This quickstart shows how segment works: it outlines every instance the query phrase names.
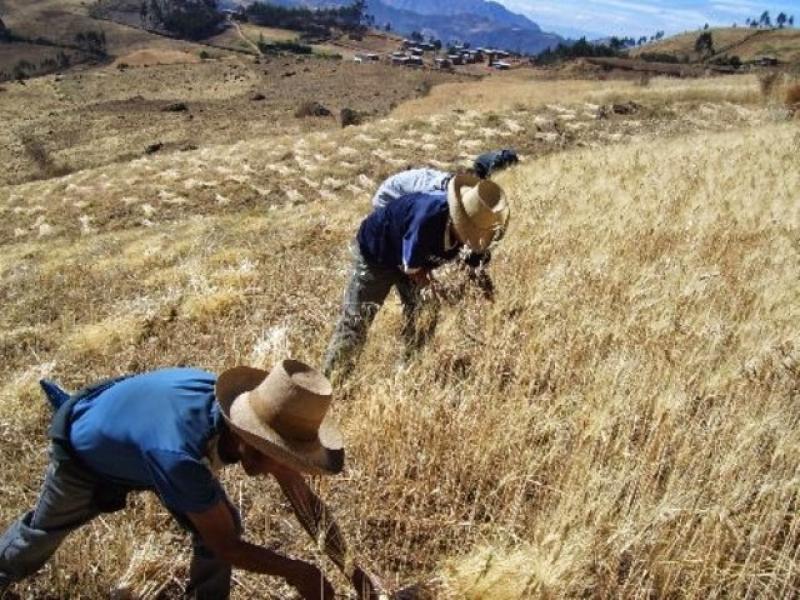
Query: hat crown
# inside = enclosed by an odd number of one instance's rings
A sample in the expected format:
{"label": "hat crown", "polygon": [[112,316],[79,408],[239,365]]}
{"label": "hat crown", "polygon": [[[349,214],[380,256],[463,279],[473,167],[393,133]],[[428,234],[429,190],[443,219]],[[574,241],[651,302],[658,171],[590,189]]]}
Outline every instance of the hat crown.
{"label": "hat crown", "polygon": [[477,226],[483,229],[490,229],[500,224],[502,212],[505,208],[505,201],[503,191],[496,183],[484,180],[477,185],[468,189],[462,196],[462,201],[466,214]]}
{"label": "hat crown", "polygon": [[330,383],[323,375],[301,362],[285,359],[274,368],[261,384],[247,394],[247,401],[255,414],[261,422],[288,440],[303,442],[317,439],[319,429],[331,404],[332,390]]}
{"label": "hat crown", "polygon": [[508,224],[510,212],[506,197],[501,187],[494,182],[480,179],[470,175],[458,175],[450,181],[448,189],[448,203],[453,224],[460,240],[474,251],[483,252],[495,241],[502,237]]}

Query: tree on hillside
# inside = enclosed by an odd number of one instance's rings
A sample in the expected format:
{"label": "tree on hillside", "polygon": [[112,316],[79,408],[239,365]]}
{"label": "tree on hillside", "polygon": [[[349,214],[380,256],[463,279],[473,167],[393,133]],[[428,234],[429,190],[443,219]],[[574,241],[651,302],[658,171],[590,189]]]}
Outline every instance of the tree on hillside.
{"label": "tree on hillside", "polygon": [[206,38],[218,32],[226,19],[219,9],[218,0],[149,0],[147,7],[140,9],[140,16],[145,15],[146,19],[156,28],[164,29],[178,37],[195,40]]}
{"label": "tree on hillside", "polygon": [[108,54],[106,49],[107,43],[104,31],[87,31],[85,32],[80,32],[75,35],[75,43],[80,49],[90,54],[101,57],[105,57]]}
{"label": "tree on hillside", "polygon": [[424,38],[422,34],[418,31],[414,31],[409,35],[409,39],[417,43],[421,43],[424,42]]}
{"label": "tree on hillside", "polygon": [[772,23],[771,22],[771,18],[769,13],[770,12],[765,10],[762,14],[759,20],[759,24],[765,27],[771,27]]}
{"label": "tree on hillside", "polygon": [[785,25],[788,19],[787,15],[785,13],[781,12],[776,19],[776,22],[779,28],[784,28]]}
{"label": "tree on hillside", "polygon": [[794,17],[793,15],[789,17],[788,22],[789,26],[792,27],[794,26]]}
{"label": "tree on hillside", "polygon": [[365,24],[374,24],[374,17],[365,13],[366,4],[364,0],[358,0],[350,5],[337,7],[314,9],[306,6],[288,7],[258,1],[248,5],[244,10],[244,17],[256,25],[288,29],[303,32],[306,36],[317,37],[326,37],[330,35],[333,27],[352,34],[363,34],[366,30]]}
{"label": "tree on hillside", "polygon": [[700,55],[704,57],[709,56],[714,54],[714,49],[713,40],[711,32],[706,31],[698,37],[695,43],[695,51]]}

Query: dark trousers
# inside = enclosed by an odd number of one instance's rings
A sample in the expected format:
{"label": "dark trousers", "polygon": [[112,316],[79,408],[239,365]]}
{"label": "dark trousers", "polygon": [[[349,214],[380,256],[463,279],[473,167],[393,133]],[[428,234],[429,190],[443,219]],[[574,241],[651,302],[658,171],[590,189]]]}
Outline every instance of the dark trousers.
{"label": "dark trousers", "polygon": [[[97,479],[71,460],[58,460],[54,452],[35,508],[23,515],[0,536],[0,594],[11,582],[20,580],[38,571],[53,554],[70,532],[87,523],[101,513],[94,502]],[[193,555],[190,568],[190,577],[185,597],[200,600],[228,599],[230,592],[231,568],[229,564],[216,559],[204,545],[199,536],[193,532]],[[180,524],[191,531],[191,525],[184,515],[174,515]],[[239,523],[238,512],[231,506],[235,520]]]}
{"label": "dark trousers", "polygon": [[335,370],[345,377],[350,374],[365,342],[369,328],[392,288],[396,287],[403,306],[403,321],[402,334],[406,348],[406,355],[424,345],[434,333],[438,316],[438,304],[433,300],[425,303],[430,313],[424,326],[418,326],[417,320],[422,306],[421,288],[398,268],[388,268],[372,264],[366,261],[359,250],[356,242],[352,248],[354,258],[350,279],[345,292],[343,309],[328,346],[323,365],[323,371],[329,378]]}

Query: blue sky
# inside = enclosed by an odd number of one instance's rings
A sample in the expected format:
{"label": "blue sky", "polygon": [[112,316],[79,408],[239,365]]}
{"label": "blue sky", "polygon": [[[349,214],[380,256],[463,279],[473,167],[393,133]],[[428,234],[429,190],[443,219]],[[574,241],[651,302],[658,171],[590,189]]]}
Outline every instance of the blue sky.
{"label": "blue sky", "polygon": [[658,30],[663,30],[668,34],[700,28],[705,23],[728,26],[735,22],[743,24],[748,17],[759,16],[764,10],[768,10],[773,19],[782,11],[789,15],[794,14],[796,21],[800,20],[800,2],[796,0],[767,0],[763,3],[746,0],[681,0],[670,2],[661,2],[654,0],[497,0],[515,12],[524,14],[542,26],[546,30],[573,36],[579,33],[598,35],[650,35]]}

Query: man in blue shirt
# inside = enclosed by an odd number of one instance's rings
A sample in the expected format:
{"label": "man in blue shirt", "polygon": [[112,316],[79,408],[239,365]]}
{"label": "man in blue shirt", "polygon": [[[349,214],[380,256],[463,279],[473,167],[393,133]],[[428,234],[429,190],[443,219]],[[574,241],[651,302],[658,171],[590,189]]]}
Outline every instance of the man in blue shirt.
{"label": "man in blue shirt", "polygon": [[373,597],[379,588],[368,573],[351,562],[341,534],[324,504],[307,486],[302,474],[327,475],[339,473],[343,469],[344,453],[341,435],[327,415],[332,392],[328,379],[301,362],[286,360],[269,373],[241,366],[217,376],[207,372],[188,368],[167,369],[101,382],[70,396],[48,381],[42,384],[57,410],[49,433],[52,439],[51,462],[35,509],[21,516],[0,538],[0,593],[13,582],[33,574],[48,560],[69,533],[100,514],[124,509],[126,493],[136,490],[152,490],[182,526],[192,533],[194,549],[186,596],[201,599],[225,599],[229,597],[232,567],[285,578],[305,598],[333,598],[333,588],[316,565],[284,556],[243,540],[239,513],[228,498],[217,476],[222,467],[239,463],[248,476],[273,475],[292,504],[299,520],[316,541],[324,531],[326,553],[348,576],[361,597]]}
{"label": "man in blue shirt", "polygon": [[[322,371],[328,376],[339,369],[342,376],[348,376],[366,339],[367,330],[392,287],[396,286],[403,305],[404,320],[403,331],[407,351],[421,346],[431,334],[435,325],[435,318],[425,331],[418,332],[415,323],[420,301],[420,293],[431,281],[431,271],[462,256],[475,279],[475,272],[482,273],[490,245],[501,238],[506,229],[510,213],[503,190],[496,184],[473,175],[463,174],[449,178],[445,188],[407,193],[377,207],[362,223],[353,246],[354,262],[352,275],[346,290],[343,310],[328,347]],[[489,284],[485,291],[490,298],[493,291]]]}

